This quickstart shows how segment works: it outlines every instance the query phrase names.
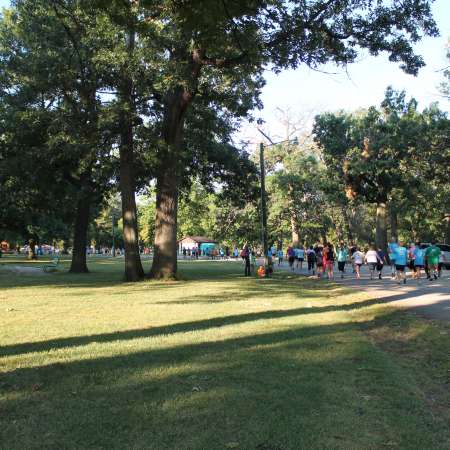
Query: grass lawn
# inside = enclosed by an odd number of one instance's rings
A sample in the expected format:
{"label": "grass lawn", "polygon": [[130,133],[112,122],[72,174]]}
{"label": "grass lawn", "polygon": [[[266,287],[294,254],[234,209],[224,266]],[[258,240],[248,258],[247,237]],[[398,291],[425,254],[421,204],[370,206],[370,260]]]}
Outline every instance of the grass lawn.
{"label": "grass lawn", "polygon": [[[450,337],[448,328],[421,319],[335,285],[281,273],[268,281],[242,277],[240,263],[222,262],[188,262],[179,264],[184,281],[166,283],[147,281],[135,284],[121,282],[123,260],[99,259],[90,265],[92,274],[10,275],[0,268],[0,449],[136,449],[213,450],[226,449],[265,450],[390,449],[433,450],[450,449]],[[10,257],[0,262],[18,262]]]}

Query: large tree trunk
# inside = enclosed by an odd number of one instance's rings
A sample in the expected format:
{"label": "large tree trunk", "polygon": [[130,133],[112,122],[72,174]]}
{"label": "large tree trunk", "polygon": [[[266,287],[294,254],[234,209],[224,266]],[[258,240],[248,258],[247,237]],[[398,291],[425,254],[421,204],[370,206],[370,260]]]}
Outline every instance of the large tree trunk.
{"label": "large tree trunk", "polygon": [[347,236],[347,238],[350,243],[353,242],[353,237],[352,226],[348,213],[346,206],[342,206],[342,213],[344,224],[345,232]]}
{"label": "large tree trunk", "polygon": [[377,203],[376,218],[376,242],[377,248],[381,248],[383,251],[387,251],[387,211],[386,202],[382,201]]}
{"label": "large tree trunk", "polygon": [[186,111],[192,102],[195,96],[204,56],[200,50],[193,50],[191,59],[186,66],[187,70],[187,83],[179,85],[165,95],[164,102],[163,137],[167,149],[161,156],[157,181],[157,191],[154,252],[154,257],[150,276],[157,279],[166,278],[175,278],[177,270],[177,223],[178,189],[180,170],[180,160]]}
{"label": "large tree trunk", "polygon": [[300,235],[297,216],[295,213],[291,213],[291,225],[292,243],[293,247],[298,247],[300,243]]}
{"label": "large tree trunk", "polygon": [[36,242],[32,237],[28,242],[29,245],[28,250],[28,259],[33,260],[34,260],[38,259],[36,253],[35,248]]}
{"label": "large tree trunk", "polygon": [[133,168],[133,146],[132,125],[128,124],[127,130],[122,133],[122,142],[120,148],[120,182],[123,226],[123,234],[125,254],[125,279],[128,281],[136,281],[140,280],[144,277],[144,273],[140,257],[138,235],[137,209],[135,198],[135,192]]}
{"label": "large tree trunk", "polygon": [[396,242],[398,239],[398,219],[397,210],[394,203],[390,203],[389,208],[390,221],[391,237],[395,238]]}
{"label": "large tree trunk", "polygon": [[185,109],[187,105],[183,100],[182,92],[178,91],[167,101],[165,110],[164,131],[164,139],[167,146],[166,153],[160,162],[159,173],[157,177],[156,219],[155,226],[154,257],[150,277],[158,279],[168,279],[176,277],[177,267],[177,223],[179,156],[181,148]]}
{"label": "large tree trunk", "polygon": [[[133,90],[133,81],[125,76],[121,89],[121,99],[122,103],[121,122],[122,127],[120,148],[120,182],[122,209],[124,248],[125,250],[125,280],[132,282],[139,281],[145,276],[140,257],[138,235],[138,231],[137,210],[135,196],[134,159],[134,147],[133,124],[134,109]],[[134,31],[130,31],[127,36],[127,49],[129,54],[134,53],[135,35]]]}
{"label": "large tree trunk", "polygon": [[86,257],[87,234],[89,221],[91,201],[91,197],[87,195],[80,197],[77,204],[76,216],[74,230],[74,242],[70,272],[73,273],[88,273],[89,271],[87,266]]}
{"label": "large tree trunk", "polygon": [[295,192],[294,187],[290,182],[288,185],[289,206],[291,219],[290,218],[291,225],[291,229],[292,243],[293,247],[298,247],[300,243],[300,232],[299,219],[295,205]]}
{"label": "large tree trunk", "polygon": [[155,227],[154,258],[151,273],[151,278],[175,278],[177,270],[177,219],[178,197],[178,184],[176,174],[176,165],[168,161],[157,179],[156,218]]}

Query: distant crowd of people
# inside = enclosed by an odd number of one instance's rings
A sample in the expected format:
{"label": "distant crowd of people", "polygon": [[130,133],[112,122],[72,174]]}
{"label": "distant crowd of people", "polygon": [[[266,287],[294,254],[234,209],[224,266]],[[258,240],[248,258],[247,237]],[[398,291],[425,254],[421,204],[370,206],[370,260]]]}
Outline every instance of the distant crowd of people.
{"label": "distant crowd of people", "polygon": [[183,259],[191,258],[189,259],[197,259],[202,256],[207,257],[211,259],[223,259],[221,260],[230,259],[237,259],[241,256],[242,251],[243,250],[239,251],[238,247],[231,248],[227,246],[223,247],[209,247],[211,246],[205,247],[200,246],[200,248],[196,247],[188,248],[182,247],[181,252]]}
{"label": "distant crowd of people", "polygon": [[[303,264],[310,274],[319,278],[326,277],[330,280],[334,278],[334,272],[336,265],[341,278],[345,277],[347,267],[351,267],[352,272],[357,279],[361,278],[361,267],[367,264],[371,280],[377,278],[381,280],[383,276],[383,270],[386,265],[391,265],[391,277],[399,283],[406,283],[406,269],[411,269],[413,279],[421,280],[423,272],[427,279],[431,281],[440,277],[445,256],[434,240],[430,245],[423,245],[419,241],[406,246],[404,242],[393,239],[388,245],[387,253],[382,249],[373,245],[364,249],[353,244],[348,247],[342,240],[336,248],[331,242],[306,246],[300,245],[296,247],[289,245],[285,251],[281,248],[272,247],[268,249],[269,270],[276,257],[278,266],[283,266],[285,258],[292,272],[296,269],[303,270]],[[252,252],[246,244],[241,251],[241,256],[244,262],[246,276],[250,275],[252,265],[251,258]]]}

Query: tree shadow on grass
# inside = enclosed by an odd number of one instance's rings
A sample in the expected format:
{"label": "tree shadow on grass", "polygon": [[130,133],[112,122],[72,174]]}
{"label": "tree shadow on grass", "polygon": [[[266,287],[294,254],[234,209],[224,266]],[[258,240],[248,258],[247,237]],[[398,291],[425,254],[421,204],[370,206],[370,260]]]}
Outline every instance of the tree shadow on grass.
{"label": "tree shadow on grass", "polygon": [[287,318],[301,315],[318,314],[330,312],[349,311],[384,303],[395,300],[395,296],[385,300],[374,299],[337,305],[333,304],[326,306],[315,306],[286,309],[278,309],[231,315],[187,322],[183,322],[161,326],[99,334],[68,337],[36,342],[14,344],[0,347],[0,357],[37,352],[45,352],[57,349],[87,345],[94,342],[100,343],[129,340],[203,330],[231,325],[241,324],[261,320]]}
{"label": "tree shadow on grass", "polygon": [[0,434],[3,448],[100,448],[111,449],[144,448],[154,450],[176,449],[217,450],[226,448],[295,450],[303,448],[309,450],[382,448],[395,437],[396,448],[443,448],[443,429],[417,397],[413,380],[404,374],[357,332],[368,324],[343,323],[328,325],[293,327],[272,332],[208,342],[192,343],[161,349],[152,349],[121,355],[51,364],[43,367],[22,367],[2,376],[2,389],[7,395],[0,411],[2,423]]}

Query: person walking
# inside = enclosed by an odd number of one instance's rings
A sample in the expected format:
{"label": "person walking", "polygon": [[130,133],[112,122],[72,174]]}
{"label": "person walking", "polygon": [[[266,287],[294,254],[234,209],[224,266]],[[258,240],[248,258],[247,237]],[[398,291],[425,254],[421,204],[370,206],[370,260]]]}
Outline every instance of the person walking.
{"label": "person walking", "polygon": [[338,270],[341,274],[341,279],[345,278],[344,277],[345,271],[345,265],[349,256],[349,253],[343,241],[341,241],[337,253]]}
{"label": "person walking", "polygon": [[319,246],[317,246],[314,251],[316,256],[317,274],[318,278],[321,278],[324,270],[323,261],[323,248]]}
{"label": "person walking", "polygon": [[366,254],[365,255],[365,261],[368,265],[370,273],[370,279],[373,280],[378,261],[379,261],[379,257],[377,251],[376,251],[374,246],[370,246],[370,247]]}
{"label": "person walking", "polygon": [[244,276],[250,276],[251,272],[250,255],[250,251],[248,245],[246,244],[241,251],[240,257],[241,256],[244,262],[245,269],[244,270]]}
{"label": "person walking", "polygon": [[428,280],[433,281],[433,277],[436,281],[438,277],[439,264],[441,253],[440,248],[436,246],[436,241],[432,239],[431,245],[425,251],[425,257],[427,261],[429,271]]}
{"label": "person walking", "polygon": [[283,262],[283,258],[284,254],[283,255],[283,250],[281,248],[277,251],[278,257],[278,266],[281,266]]}
{"label": "person walking", "polygon": [[415,262],[414,264],[415,256],[415,252],[414,254],[415,247],[415,243],[411,243],[409,246],[408,251],[408,262],[409,260],[408,266],[412,273],[412,278],[414,278],[416,277],[415,268]]}
{"label": "person walking", "polygon": [[332,280],[334,276],[333,269],[334,271],[334,264],[335,258],[334,249],[332,243],[329,242],[325,247],[324,250],[324,265],[326,269],[328,278],[330,280]]}
{"label": "person walking", "polygon": [[406,271],[405,271],[408,261],[408,251],[404,245],[404,243],[400,241],[396,247],[394,247],[394,259],[395,263],[396,279],[399,284],[403,281],[403,284],[406,284]]}
{"label": "person walking", "polygon": [[424,268],[425,264],[425,250],[421,248],[421,243],[422,242],[418,241],[415,243],[415,247],[413,252],[414,254],[414,278],[418,280],[418,283],[420,283],[421,277],[421,273]]}
{"label": "person walking", "polygon": [[361,278],[360,271],[362,265],[363,265],[365,254],[362,252],[356,247],[354,252],[351,258],[352,258],[356,275],[356,278],[359,279]]}
{"label": "person walking", "polygon": [[396,256],[395,250],[398,246],[397,242],[395,237],[391,237],[391,241],[388,245],[388,253],[389,259],[391,266],[391,277],[393,280],[396,276],[395,259],[395,254]]}
{"label": "person walking", "polygon": [[305,259],[305,248],[301,244],[300,247],[296,250],[298,250],[297,254],[297,267],[298,269],[300,264],[300,270],[302,270],[303,263]]}
{"label": "person walking", "polygon": [[289,266],[291,269],[291,271],[294,271],[294,269],[295,253],[292,246],[287,247],[286,256],[288,260]]}
{"label": "person walking", "polygon": [[378,279],[382,280],[382,273],[384,265],[387,264],[385,251],[380,248],[378,248],[377,253],[378,257],[377,268],[378,275]]}
{"label": "person walking", "polygon": [[312,275],[315,275],[315,271],[316,255],[312,245],[310,246],[306,253],[307,260],[308,266],[308,272],[311,272],[312,270]]}

